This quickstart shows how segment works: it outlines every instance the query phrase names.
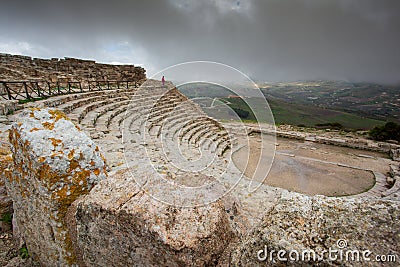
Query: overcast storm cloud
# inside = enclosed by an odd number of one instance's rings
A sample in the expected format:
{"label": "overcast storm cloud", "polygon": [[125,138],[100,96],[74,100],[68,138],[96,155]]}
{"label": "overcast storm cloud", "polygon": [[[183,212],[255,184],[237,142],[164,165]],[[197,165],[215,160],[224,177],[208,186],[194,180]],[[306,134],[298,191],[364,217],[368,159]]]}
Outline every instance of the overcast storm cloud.
{"label": "overcast storm cloud", "polygon": [[93,59],[102,62],[113,62],[141,64],[148,70],[148,76],[168,66],[187,61],[200,60],[216,61],[233,66],[259,81],[282,81],[323,79],[396,83],[400,83],[400,1],[376,0],[209,0],[123,1],[119,0],[65,1],[7,1],[1,1],[0,16],[0,52],[29,55],[36,57],[75,57]]}

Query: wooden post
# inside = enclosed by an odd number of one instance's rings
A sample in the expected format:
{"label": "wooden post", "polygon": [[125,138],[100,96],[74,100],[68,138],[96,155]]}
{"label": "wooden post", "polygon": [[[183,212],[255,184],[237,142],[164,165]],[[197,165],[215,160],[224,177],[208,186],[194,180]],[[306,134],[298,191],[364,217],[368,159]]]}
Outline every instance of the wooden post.
{"label": "wooden post", "polygon": [[28,92],[28,88],[26,82],[23,82],[23,84],[25,91],[27,99],[30,99],[31,98]]}
{"label": "wooden post", "polygon": [[40,89],[41,89],[39,86],[38,82],[35,82],[36,86],[36,90],[37,90],[38,97],[41,97],[42,94]]}
{"label": "wooden post", "polygon": [[59,81],[57,81],[57,87],[58,93],[60,96],[61,93]]}
{"label": "wooden post", "polygon": [[3,84],[7,92],[9,100],[12,100],[12,96],[9,88],[6,82],[3,82]]}
{"label": "wooden post", "polygon": [[49,96],[53,95],[52,94],[51,86],[50,82],[47,81]]}

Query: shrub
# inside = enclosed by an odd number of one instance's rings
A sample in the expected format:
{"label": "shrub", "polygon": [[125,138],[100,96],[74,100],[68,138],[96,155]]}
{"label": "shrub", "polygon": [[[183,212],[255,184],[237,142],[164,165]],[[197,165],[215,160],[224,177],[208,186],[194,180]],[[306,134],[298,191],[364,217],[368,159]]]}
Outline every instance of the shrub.
{"label": "shrub", "polygon": [[395,140],[400,142],[400,125],[396,123],[392,122],[388,122],[383,126],[377,126],[375,127],[371,130],[369,132],[370,137],[375,140],[380,141],[391,140]]}
{"label": "shrub", "polygon": [[343,125],[337,122],[332,122],[334,123],[322,123],[316,124],[317,127],[326,128],[336,129],[339,130],[343,128]]}
{"label": "shrub", "polygon": [[25,259],[29,257],[29,253],[27,248],[25,247],[27,246],[23,246],[23,247],[19,249],[19,256],[23,259]]}
{"label": "shrub", "polygon": [[238,108],[233,108],[233,110],[237,113],[240,118],[244,119],[248,118],[249,114],[249,112],[245,110]]}

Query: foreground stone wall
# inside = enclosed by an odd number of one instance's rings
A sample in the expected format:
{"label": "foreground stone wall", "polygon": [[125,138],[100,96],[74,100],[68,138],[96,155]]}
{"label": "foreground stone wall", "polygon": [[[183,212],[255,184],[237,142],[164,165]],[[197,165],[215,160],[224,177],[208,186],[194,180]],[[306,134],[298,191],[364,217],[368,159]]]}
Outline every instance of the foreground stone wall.
{"label": "foreground stone wall", "polygon": [[24,111],[10,130],[10,140],[13,157],[12,169],[6,172],[6,183],[8,194],[12,199],[15,219],[22,237],[26,243],[31,256],[45,266],[65,266],[75,263],[75,256],[72,249],[72,244],[64,221],[68,207],[80,196],[88,193],[95,184],[106,177],[106,167],[105,162],[98,148],[91,139],[70,121],[59,111],[51,109],[33,109]]}

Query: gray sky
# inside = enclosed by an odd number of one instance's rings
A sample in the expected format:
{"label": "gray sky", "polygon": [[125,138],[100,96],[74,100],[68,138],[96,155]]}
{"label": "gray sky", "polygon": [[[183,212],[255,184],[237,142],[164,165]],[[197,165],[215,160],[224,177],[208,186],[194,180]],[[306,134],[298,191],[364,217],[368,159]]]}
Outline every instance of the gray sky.
{"label": "gray sky", "polygon": [[113,62],[141,64],[148,70],[148,76],[174,64],[196,60],[207,60],[220,62],[236,68],[257,80],[270,81],[284,81],[323,79],[400,83],[400,1],[396,0],[212,0],[125,0],[107,1],[103,0],[35,1],[1,0],[0,5],[0,52],[29,55],[36,57],[74,57],[94,59],[100,62]]}

